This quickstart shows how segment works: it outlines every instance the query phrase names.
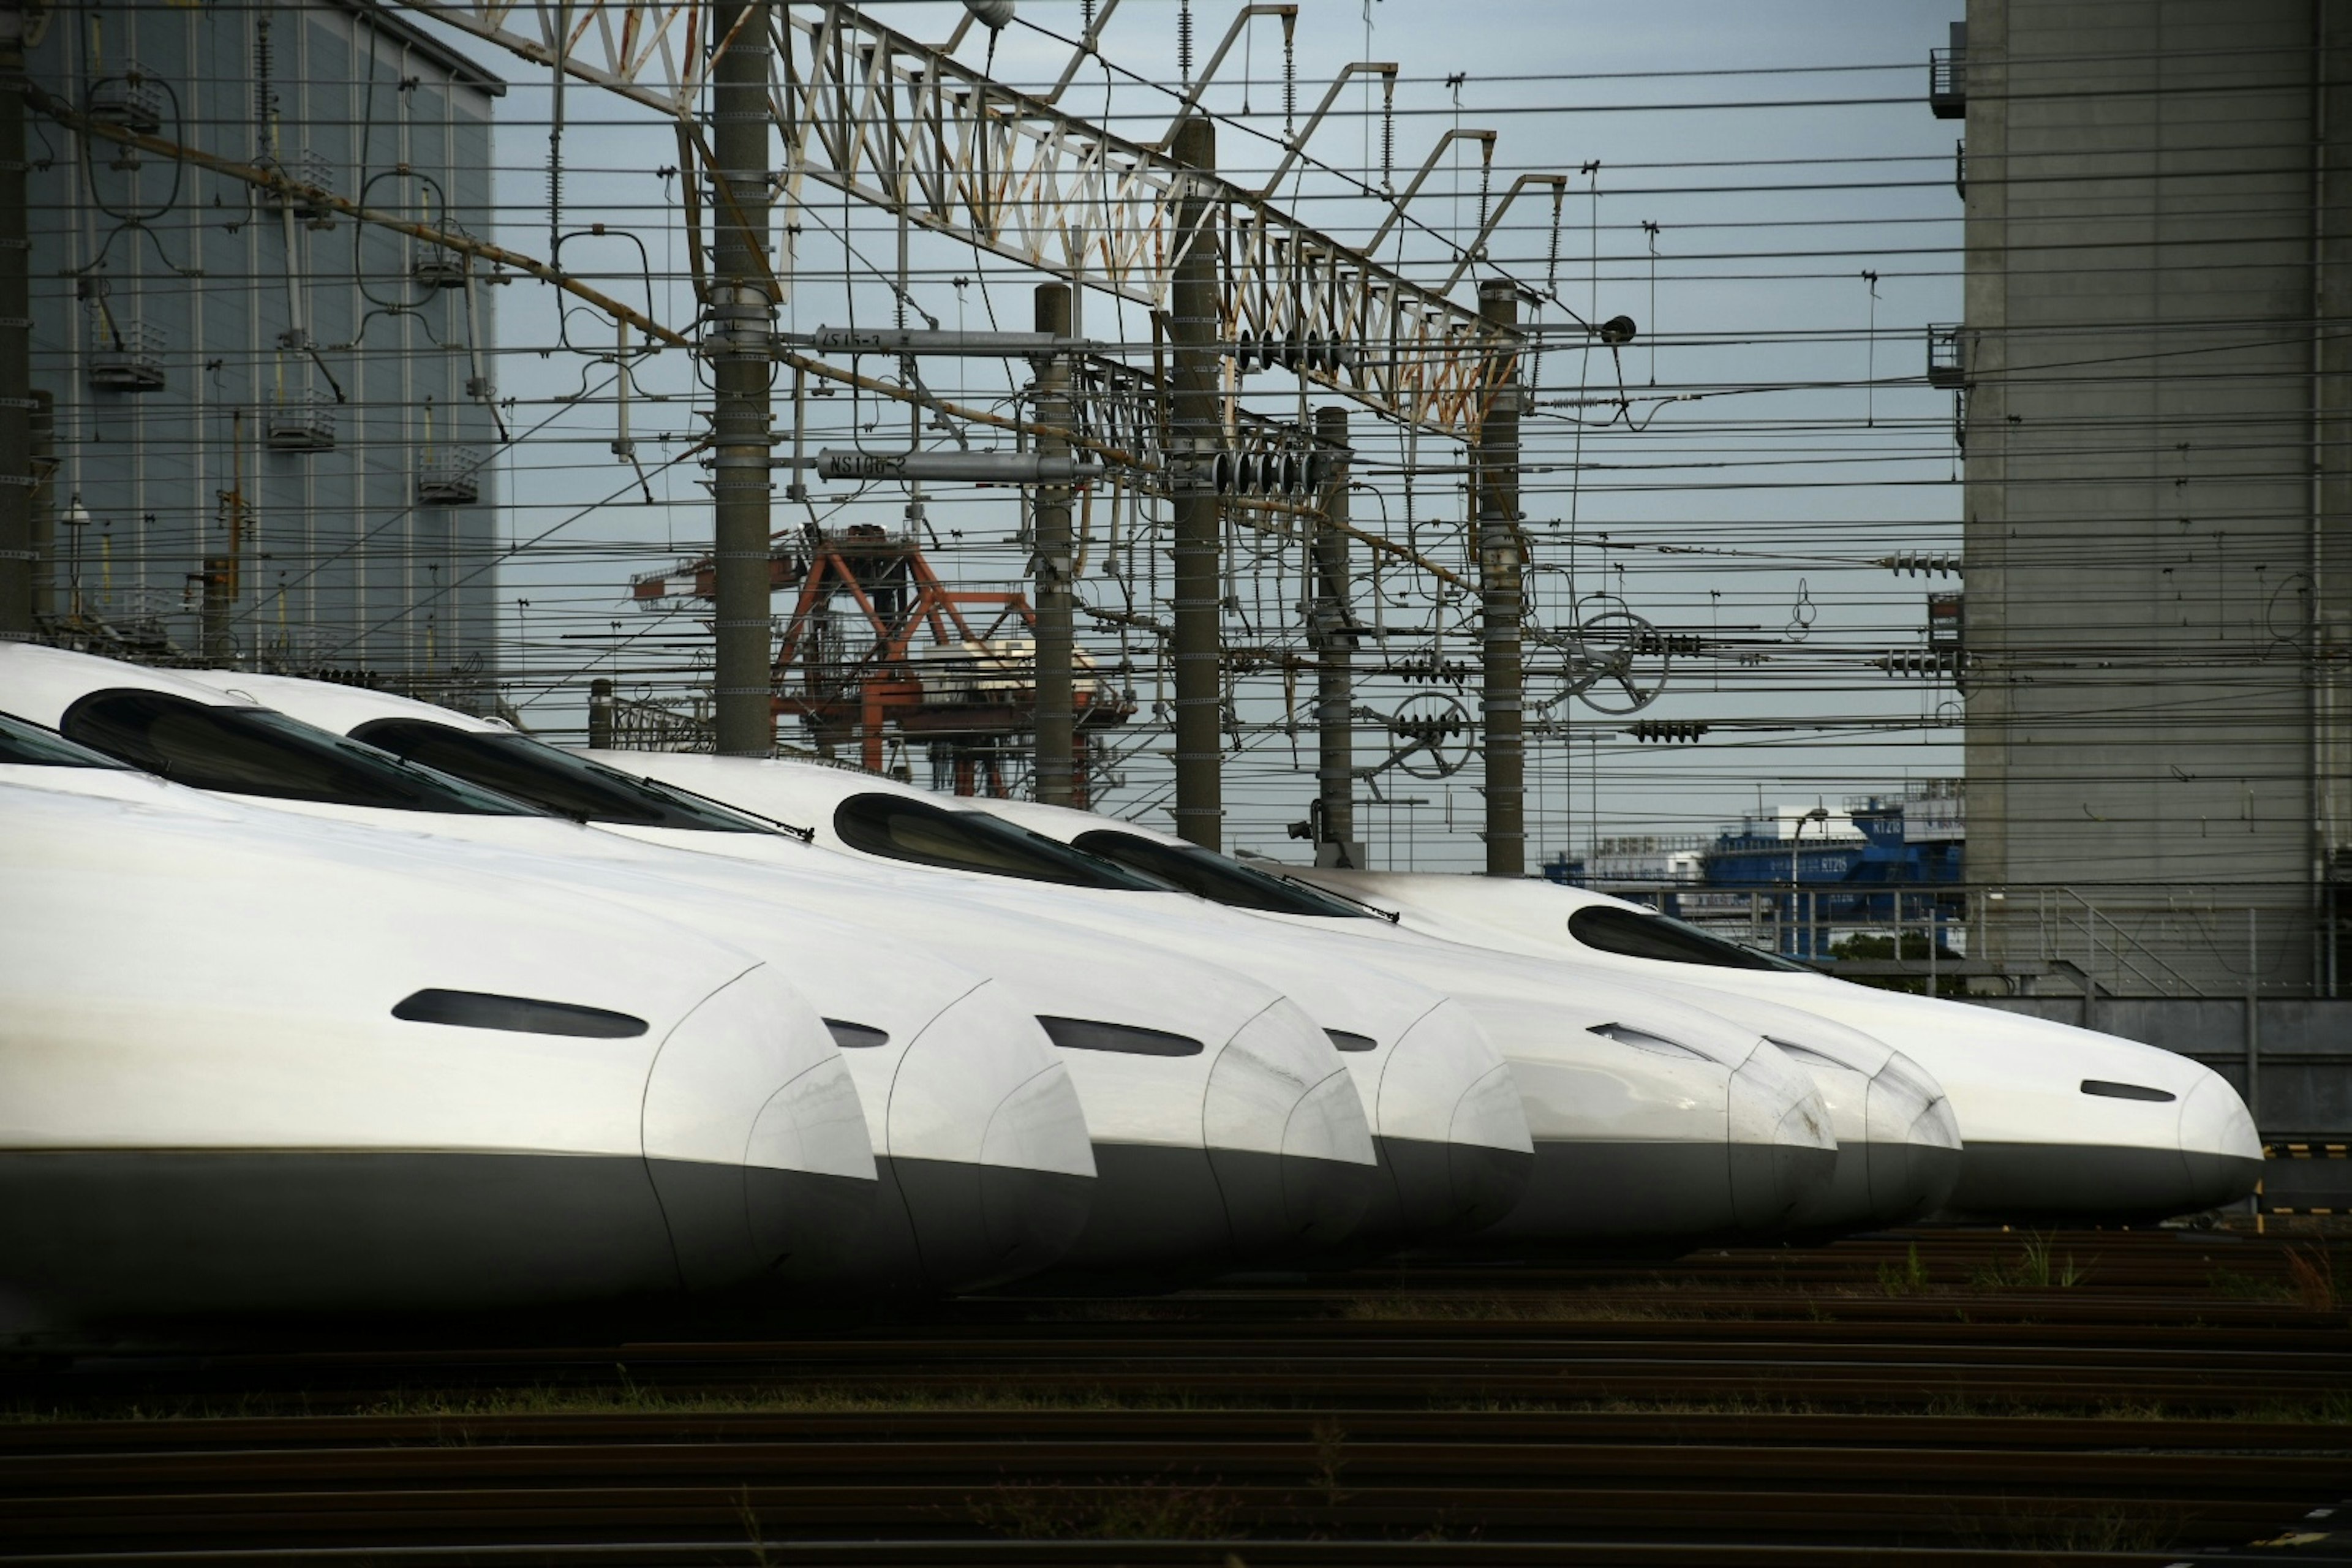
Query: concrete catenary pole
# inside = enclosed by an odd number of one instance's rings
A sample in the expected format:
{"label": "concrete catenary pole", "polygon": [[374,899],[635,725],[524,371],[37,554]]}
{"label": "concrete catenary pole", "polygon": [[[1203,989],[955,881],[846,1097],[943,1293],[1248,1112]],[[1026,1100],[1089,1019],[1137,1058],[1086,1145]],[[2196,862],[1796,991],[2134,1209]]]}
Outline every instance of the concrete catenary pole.
{"label": "concrete catenary pole", "polygon": [[1348,450],[1349,414],[1343,406],[1323,406],[1316,412],[1317,455],[1327,466],[1319,500],[1324,520],[1315,530],[1313,553],[1316,572],[1309,629],[1318,668],[1318,790],[1320,834],[1316,851],[1318,863],[1354,868],[1360,857],[1355,839],[1352,805],[1353,777],[1349,534]]}
{"label": "concrete catenary pole", "polygon": [[31,395],[29,453],[32,477],[29,532],[35,560],[31,599],[36,626],[57,614],[58,565],[56,542],[57,511],[55,478],[57,473],[54,395],[46,389],[36,389]]}
{"label": "concrete catenary pole", "polygon": [[0,5],[0,640],[21,640],[33,636],[35,563],[32,516],[31,391],[29,378],[30,316],[24,85],[26,66],[23,36],[26,12],[16,0]]}
{"label": "concrete catenary pole", "polygon": [[1489,404],[1472,453],[1482,614],[1482,722],[1484,740],[1486,873],[1490,876],[1518,877],[1525,872],[1524,676],[1520,626],[1523,601],[1523,567],[1518,501],[1520,464],[1517,287],[1499,279],[1480,284],[1479,314],[1498,339],[1491,352],[1486,391]]}
{"label": "concrete catenary pole", "polygon": [[[1216,341],[1221,321],[1214,243],[1205,222],[1210,200],[1204,189],[1188,191],[1175,205],[1177,258],[1171,279],[1168,332],[1171,342],[1171,451],[1174,471],[1173,635],[1175,827],[1181,837],[1213,850],[1222,848],[1222,712],[1220,563],[1222,517],[1211,471],[1214,455],[1223,443]],[[1171,159],[1180,169],[1212,174],[1216,161],[1213,121],[1194,115],[1181,121],[1171,142]]]}
{"label": "concrete catenary pole", "polygon": [[775,304],[763,262],[769,220],[771,0],[718,0],[713,36],[727,41],[711,76],[713,247],[709,310],[715,450],[715,679],[716,749],[720,754],[766,756],[772,751],[769,580],[771,354]]}
{"label": "concrete catenary pole", "polygon": [[[1072,491],[1066,485],[1039,486],[1034,507],[1034,593],[1035,617],[1035,776],[1037,800],[1060,806],[1071,805],[1074,751],[1073,662],[1075,594],[1073,578]],[[1071,420],[1068,359],[1057,353],[1039,357],[1036,378],[1036,417],[1043,427],[1066,428]],[[1035,289],[1035,330],[1062,339],[1071,335],[1072,292],[1066,283],[1045,283]],[[1066,437],[1041,432],[1037,446],[1042,458],[1068,458],[1069,444]]]}

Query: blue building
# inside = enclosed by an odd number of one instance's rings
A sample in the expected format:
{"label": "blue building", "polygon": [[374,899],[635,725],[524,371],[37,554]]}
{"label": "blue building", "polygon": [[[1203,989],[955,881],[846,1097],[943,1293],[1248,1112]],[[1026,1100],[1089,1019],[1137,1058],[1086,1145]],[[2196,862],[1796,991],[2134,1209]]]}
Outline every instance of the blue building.
{"label": "blue building", "polygon": [[1606,840],[1587,861],[1559,855],[1543,868],[1549,879],[1643,899],[1678,917],[1707,922],[1736,919],[1771,942],[1787,957],[1827,960],[1834,944],[1856,934],[1895,933],[1900,927],[1918,934],[1932,921],[1940,951],[1951,952],[1950,928],[1961,920],[1966,807],[1959,780],[1937,780],[1912,786],[1900,795],[1851,797],[1843,808],[1789,806],[1748,816],[1693,855],[1642,854],[1648,841]]}

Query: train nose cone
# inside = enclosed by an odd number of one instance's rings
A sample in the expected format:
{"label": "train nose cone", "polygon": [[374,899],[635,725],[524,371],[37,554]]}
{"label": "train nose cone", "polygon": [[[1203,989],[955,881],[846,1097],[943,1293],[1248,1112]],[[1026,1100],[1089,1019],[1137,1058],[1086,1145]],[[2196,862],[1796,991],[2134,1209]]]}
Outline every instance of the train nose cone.
{"label": "train nose cone", "polygon": [[1730,1075],[1727,1104],[1727,1141],[1734,1222],[1740,1230],[1765,1234],[1787,1228],[1832,1182],[1839,1151],[1828,1108],[1812,1079],[1775,1046],[1760,1042],[1752,1055]]}
{"label": "train nose cone", "polygon": [[968,1290],[1032,1274],[1058,1261],[1085,1226],[1095,1177],[1094,1159],[1076,1091],[1034,1018],[985,984],[948,1007],[907,1047],[892,1077],[886,1116],[885,1180],[904,1205],[912,1235],[912,1256],[897,1259],[899,1278],[877,1284],[939,1291]]}
{"label": "train nose cone", "polygon": [[1249,1257],[1321,1249],[1343,1240],[1358,1224],[1371,1197],[1378,1159],[1360,1094],[1327,1037],[1297,1007],[1286,1002],[1270,1006],[1240,1029],[1220,1052],[1205,1085],[1202,1120],[1210,1164],[1227,1215],[1235,1255]]}
{"label": "train nose cone", "polygon": [[1839,1151],[1831,1179],[1801,1207],[1792,1223],[1801,1230],[1832,1233],[1866,1226],[1875,1218],[1871,1193],[1868,1134],[1868,1101],[1873,1075],[1863,1067],[1819,1048],[1772,1037],[1767,1037],[1806,1073],[1822,1097]]}
{"label": "train nose cone", "polygon": [[877,1189],[877,1171],[856,1090],[820,1019],[801,994],[768,968],[751,970],[702,1002],[664,1040],[647,1077],[641,1121],[645,1159],[669,1229],[681,1277],[690,1290],[767,1279],[818,1278],[841,1267],[869,1218]]}
{"label": "train nose cone", "polygon": [[1959,1179],[1963,1146],[1956,1115],[1940,1084],[1919,1064],[1897,1051],[1870,1082],[1866,1099],[1865,1139],[1872,1211],[1878,1223],[1895,1224],[1925,1216],[1944,1207]]}
{"label": "train nose cone", "polygon": [[1526,1193],[1534,1164],[1534,1145],[1517,1081],[1467,1008],[1450,1000],[1422,1017],[1396,1041],[1382,1062],[1376,1092],[1377,1148],[1383,1173],[1360,1233],[1459,1235],[1494,1224],[1516,1207]]}
{"label": "train nose cone", "polygon": [[2213,1207],[2242,1198],[2252,1193],[2263,1173],[2263,1147],[2253,1119],[2232,1086],[2208,1070],[2182,1100],[2179,1120],[2179,1144],[2187,1173],[2188,1191],[2180,1212]]}

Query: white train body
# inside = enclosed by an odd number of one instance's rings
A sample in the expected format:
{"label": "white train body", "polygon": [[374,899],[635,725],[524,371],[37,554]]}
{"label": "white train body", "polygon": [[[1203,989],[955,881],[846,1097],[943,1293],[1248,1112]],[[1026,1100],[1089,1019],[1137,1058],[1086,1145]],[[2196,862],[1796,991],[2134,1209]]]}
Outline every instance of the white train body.
{"label": "white train body", "polygon": [[[1320,1246],[1343,1237],[1367,1201],[1371,1152],[1360,1109],[1327,1040],[1276,993],[1235,975],[1160,957],[1082,930],[1015,928],[940,898],[934,887],[916,900],[823,872],[832,859],[768,832],[693,834],[773,858],[768,869],[535,816],[378,811],[324,801],[278,798],[268,805],[467,838],[488,849],[527,845],[642,904],[764,946],[796,963],[825,1016],[915,1042],[920,1029],[876,1023],[920,995],[903,977],[945,954],[1019,998],[1027,1058],[1006,1069],[1004,1028],[940,1031],[949,1044],[920,1073],[866,1071],[887,1084],[889,1111],[882,1128],[887,1166],[979,1167],[945,1196],[922,1183],[899,1183],[917,1237],[961,1234],[965,1258],[1005,1220],[1023,1239],[1024,1269],[1049,1249],[1085,1268],[1155,1268]],[[92,694],[139,688],[246,710],[243,697],[157,672],[41,650],[29,661],[0,649],[0,703],[43,703],[71,725],[76,704]],[[1069,1234],[1067,1204],[1040,1201],[1040,1186],[1088,1168],[1099,1169],[1081,1232]],[[284,692],[422,707],[348,689],[284,681]],[[1085,1043],[1052,1051],[1046,1028],[1076,1026]],[[1183,1045],[1178,1055],[1135,1054],[1136,1042]],[[921,1273],[931,1283],[946,1282],[926,1241]]]}
{"label": "white train body", "polygon": [[[1623,1017],[1630,1006],[1637,1017],[1655,1001],[1684,1009],[1682,1029],[1714,1032],[1726,1018],[1738,1027],[1706,1049],[1735,1062],[1759,1035],[1810,1078],[1822,1102],[1838,1149],[1830,1179],[1797,1202],[1788,1222],[1795,1229],[1832,1231],[1916,1219],[1943,1204],[1958,1176],[1959,1141],[1955,1119],[1941,1090],[1926,1070],[1862,1032],[1798,1010],[1735,997],[1692,997],[1636,975],[1579,976],[1578,998]],[[986,802],[986,808],[1037,831],[1140,868],[1154,869],[1209,898],[1245,904],[1269,919],[1364,944],[1379,943],[1382,963],[1407,966],[1433,981],[1522,994],[1532,981],[1540,998],[1557,994],[1560,976],[1555,970],[1473,961],[1461,944],[1438,942],[1229,858],[1138,825],[1028,803]],[[1539,1041],[1548,1031],[1539,1014],[1522,1019],[1518,1032]],[[1687,1009],[1696,999],[1710,1017],[1692,1019]]]}
{"label": "white train body", "polygon": [[815,1009],[770,965],[678,925],[571,889],[485,875],[452,847],[239,809],[161,783],[100,770],[32,763],[0,728],[0,1287],[20,1321],[142,1313],[495,1307],[787,1282],[826,1268],[866,1226],[877,1178],[856,1089]]}
{"label": "white train body", "polygon": [[1959,1003],[1858,985],[1738,949],[1615,898],[1532,879],[1504,882],[1427,874],[1304,871],[1291,873],[1397,911],[1405,925],[1432,936],[1550,959],[1580,973],[1599,971],[1675,986],[1715,1007],[1742,997],[1800,1009],[1867,1033],[1923,1065],[1948,1093],[1966,1147],[1950,1205],[1955,1213],[2009,1218],[2160,1216],[2210,1208],[2246,1195],[2261,1175],[2262,1143],[2243,1103],[2228,1081],[2189,1058],[2117,1037]]}
{"label": "white train body", "polygon": [[[998,889],[990,898],[1082,903],[1088,921],[1160,919],[1189,929],[1188,941],[1234,944],[1226,962],[1268,965],[1269,978],[1339,965],[1408,980],[1462,1003],[1508,1065],[1534,1152],[1533,1173],[1521,1200],[1481,1237],[1508,1245],[1777,1233],[1818,1205],[1832,1184],[1838,1155],[1827,1108],[1807,1076],[1757,1035],[1640,986],[1602,983],[1567,987],[1542,965],[1433,943],[1380,944],[1300,923],[1281,928],[1181,894],[1104,890],[946,871]],[[651,753],[609,753],[606,760],[806,827],[848,853],[877,854],[876,801],[914,799],[931,810],[990,815],[1008,803],[952,801],[856,773],[813,764]],[[916,824],[896,847],[901,861],[923,852]]]}
{"label": "white train body", "polygon": [[[1335,956],[1311,965],[1269,960],[1263,926],[1239,920],[1239,931],[1217,929],[1216,911],[1157,891],[1138,897],[1068,888],[1043,897],[1034,884],[950,873],[808,849],[775,837],[598,818],[612,832],[645,842],[773,865],[799,882],[820,877],[824,909],[860,922],[985,951],[989,973],[1024,976],[1041,1013],[1075,1010],[1095,1018],[1202,1007],[1232,984],[1199,976],[1224,971],[1255,975],[1264,986],[1237,994],[1257,1007],[1286,994],[1312,1019],[1304,1054],[1280,1070],[1316,1075],[1302,1101],[1326,1110],[1296,1118],[1286,1136],[1293,1144],[1320,1125],[1315,1150],[1298,1144],[1289,1158],[1331,1162],[1354,1136],[1338,1123],[1350,1082],[1377,1129],[1382,1178],[1370,1186],[1365,1223],[1377,1234],[1442,1232],[1481,1226],[1506,1212],[1524,1190],[1532,1149],[1507,1070],[1466,1011],[1440,994]],[[459,740],[480,736],[509,749],[520,742],[502,726],[398,698],[341,687],[224,672],[202,677],[207,683],[363,740],[381,741],[490,784],[501,753],[452,749]],[[1109,1059],[1139,1053],[1070,1048],[1064,1056],[1081,1083],[1100,1153],[1121,1166],[1166,1156],[1123,1152],[1127,1145],[1164,1150],[1176,1134],[1163,1078],[1182,1068]],[[1244,1228],[1255,1237],[1275,1211],[1268,1182],[1234,1170],[1217,1188],[1261,1214]],[[1221,1122],[1217,1138],[1237,1142],[1226,1164],[1283,1152],[1269,1123],[1254,1132]],[[1174,1233],[1166,1217],[1139,1227],[1112,1206],[1098,1231],[1102,1237]],[[1086,951],[1115,935],[1151,956],[1139,963]],[[1337,1236],[1331,1217],[1318,1217],[1278,1237]],[[1170,967],[1178,955],[1214,967],[1188,979]],[[1286,1190],[1306,1194],[1333,1184],[1292,1175]],[[1137,1175],[1122,1190],[1169,1189],[1167,1180]],[[622,765],[672,761],[634,754],[599,760]],[[1337,1195],[1310,1205],[1301,1219],[1332,1209]],[[435,735],[384,727],[432,725]],[[827,771],[820,779],[856,779]]]}

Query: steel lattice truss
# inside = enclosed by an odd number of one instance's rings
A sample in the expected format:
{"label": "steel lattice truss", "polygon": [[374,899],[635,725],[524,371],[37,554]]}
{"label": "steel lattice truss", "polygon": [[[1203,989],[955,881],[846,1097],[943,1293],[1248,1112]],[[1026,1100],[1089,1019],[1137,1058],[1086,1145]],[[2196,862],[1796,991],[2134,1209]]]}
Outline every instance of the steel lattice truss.
{"label": "steel lattice truss", "polygon": [[[1196,185],[1156,147],[1124,140],[1036,98],[1019,93],[843,4],[775,6],[772,110],[783,140],[789,192],[808,176],[930,228],[1051,275],[1165,309],[1173,263],[1187,244],[1213,246],[1223,279],[1220,338],[1383,414],[1460,440],[1474,437],[1497,381],[1490,373],[1496,334],[1475,313],[1334,240],[1228,180]],[[544,0],[510,4],[401,0],[404,5],[544,65],[689,121],[715,56],[707,5],[626,0]],[[1208,195],[1201,230],[1180,234],[1175,209],[1183,196]]]}

